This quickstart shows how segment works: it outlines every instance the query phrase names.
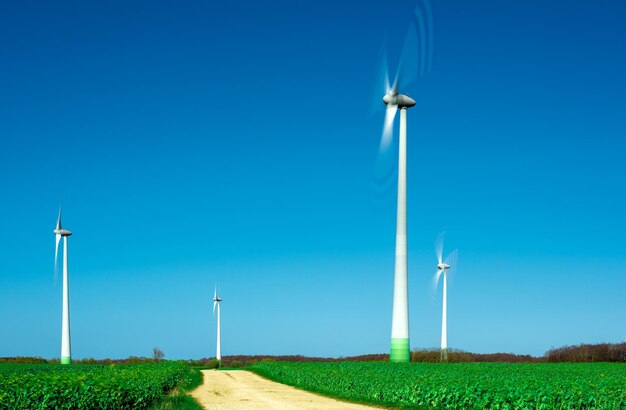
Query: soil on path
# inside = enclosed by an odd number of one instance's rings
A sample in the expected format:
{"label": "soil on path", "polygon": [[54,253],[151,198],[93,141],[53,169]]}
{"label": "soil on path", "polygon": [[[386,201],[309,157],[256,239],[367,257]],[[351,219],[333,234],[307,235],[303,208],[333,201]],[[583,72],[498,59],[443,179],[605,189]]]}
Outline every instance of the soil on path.
{"label": "soil on path", "polygon": [[294,409],[373,409],[374,407],[343,402],[304,391],[265,379],[251,372],[240,370],[227,371],[202,370],[204,378],[203,384],[190,393],[205,409],[278,409],[283,410]]}

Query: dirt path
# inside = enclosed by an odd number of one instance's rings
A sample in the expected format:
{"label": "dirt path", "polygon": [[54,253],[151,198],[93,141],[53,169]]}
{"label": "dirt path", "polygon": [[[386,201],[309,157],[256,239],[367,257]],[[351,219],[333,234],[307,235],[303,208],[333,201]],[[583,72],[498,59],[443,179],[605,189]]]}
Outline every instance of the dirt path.
{"label": "dirt path", "polygon": [[206,409],[299,409],[372,409],[373,407],[348,403],[324,397],[265,379],[253,373],[242,370],[226,371],[202,370],[204,378],[203,384],[190,393]]}

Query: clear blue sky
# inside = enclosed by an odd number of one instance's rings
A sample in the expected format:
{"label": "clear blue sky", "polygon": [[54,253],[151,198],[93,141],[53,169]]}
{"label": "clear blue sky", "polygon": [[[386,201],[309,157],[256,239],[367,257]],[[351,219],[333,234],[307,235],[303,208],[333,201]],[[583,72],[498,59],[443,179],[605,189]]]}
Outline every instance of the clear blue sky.
{"label": "clear blue sky", "polygon": [[[389,350],[395,238],[395,193],[381,203],[372,191],[372,176],[385,111],[371,111],[374,76],[383,42],[387,36],[392,60],[415,3],[346,1],[290,2],[133,2],[11,2],[0,9],[0,210],[5,228],[0,240],[0,355],[60,356],[62,283],[53,279],[54,228],[60,196],[64,194],[64,224],[70,231],[70,290],[73,357],[148,356],[156,345],[170,358],[211,357],[215,353],[215,323],[210,300],[216,283],[223,298],[223,353],[340,356],[382,352]],[[448,231],[446,249],[459,248],[459,267],[449,294],[449,346],[479,352],[542,354],[551,347],[586,342],[620,342],[626,338],[626,217],[626,160],[626,3],[613,1],[433,1],[434,53],[431,73],[406,90],[418,103],[409,111],[408,180],[410,333],[412,348],[439,346],[441,295],[432,300],[427,286],[435,270],[434,240],[442,229]]]}

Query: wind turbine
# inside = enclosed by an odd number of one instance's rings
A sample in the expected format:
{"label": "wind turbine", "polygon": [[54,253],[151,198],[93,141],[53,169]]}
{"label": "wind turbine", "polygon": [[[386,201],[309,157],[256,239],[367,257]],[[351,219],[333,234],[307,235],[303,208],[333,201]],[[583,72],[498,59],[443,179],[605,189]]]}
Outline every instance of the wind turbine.
{"label": "wind turbine", "polygon": [[400,108],[400,120],[398,162],[397,214],[396,227],[396,238],[394,288],[392,322],[392,332],[390,358],[390,362],[410,362],[409,326],[408,313],[408,273],[407,250],[407,225],[406,202],[406,169],[407,109],[414,106],[416,102],[406,95],[400,94],[394,84],[394,88],[390,89],[382,99],[387,106],[384,132],[390,132],[396,112]]}
{"label": "wind turbine", "polygon": [[215,311],[217,306],[217,332],[216,353],[216,358],[221,365],[221,341],[220,310],[220,303],[223,299],[217,296],[216,286],[215,288],[213,302],[214,302],[213,307],[213,313],[215,316]]}
{"label": "wind turbine", "polygon": [[455,248],[443,261],[443,250],[444,234],[442,233],[436,242],[435,248],[438,261],[437,270],[433,279],[433,288],[436,290],[439,278],[443,276],[443,297],[442,320],[441,349],[441,362],[447,362],[448,345],[447,340],[447,281],[452,279],[457,260],[458,252]]}
{"label": "wind turbine", "polygon": [[414,11],[401,52],[393,82],[391,83],[388,69],[387,50],[383,48],[382,59],[379,65],[378,81],[384,77],[385,87],[383,101],[386,105],[386,111],[381,141],[379,149],[379,159],[388,151],[392,137],[395,115],[400,111],[399,139],[398,144],[396,242],[395,256],[394,283],[392,322],[390,358],[390,362],[410,362],[410,350],[408,308],[407,224],[407,198],[406,175],[407,161],[406,157],[407,147],[407,109],[415,106],[416,102],[408,95],[400,93],[400,88],[405,87],[430,70],[432,55],[432,17],[429,1],[423,0]]}
{"label": "wind turbine", "polygon": [[[416,102],[408,96],[399,92],[399,84],[404,61],[400,61],[393,83],[389,82],[389,75],[385,58],[383,67],[385,78],[385,94],[382,101],[386,104],[386,111],[381,141],[381,150],[387,149],[392,139],[393,125],[396,114],[400,110],[400,122],[398,152],[397,208],[394,283],[390,362],[410,362],[409,322],[408,317],[408,278],[407,255],[407,226],[406,203],[406,162],[407,128],[407,109],[414,106]],[[405,41],[405,50],[409,42]],[[405,51],[402,56],[407,56]]]}
{"label": "wind turbine", "polygon": [[57,272],[58,251],[61,238],[63,238],[63,296],[62,319],[62,335],[61,358],[61,364],[71,364],[71,358],[70,326],[69,315],[69,294],[68,271],[68,237],[72,235],[70,231],[62,228],[61,219],[61,214],[62,210],[60,206],[56,229],[53,231],[56,237],[55,260],[55,279]]}

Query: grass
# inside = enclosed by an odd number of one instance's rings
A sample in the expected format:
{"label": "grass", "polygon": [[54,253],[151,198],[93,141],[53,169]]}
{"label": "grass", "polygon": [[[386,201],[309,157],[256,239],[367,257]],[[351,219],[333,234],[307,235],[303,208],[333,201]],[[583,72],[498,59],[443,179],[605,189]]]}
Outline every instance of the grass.
{"label": "grass", "polygon": [[497,363],[415,363],[399,364],[380,362],[301,363],[287,362],[260,362],[247,368],[269,379],[313,392],[350,401],[397,408],[402,407],[414,408],[523,409],[549,410],[556,409],[596,409],[611,410],[626,409],[626,364],[612,363],[549,363],[527,364]]}
{"label": "grass", "polygon": [[107,408],[112,409],[185,410],[199,410],[203,408],[187,393],[199,386],[203,380],[203,375],[199,370],[191,368],[183,362],[162,362],[143,364],[74,364],[70,366],[64,366],[57,364],[28,364],[0,363],[0,409],[92,409]]}
{"label": "grass", "polygon": [[189,392],[203,383],[203,374],[196,368],[190,368],[190,370],[181,383],[177,388],[160,402],[149,408],[149,410],[202,410],[203,408],[196,400],[187,394]]}
{"label": "grass", "polygon": [[161,362],[161,363],[108,365],[90,364],[74,364],[70,366],[64,366],[57,364],[20,364],[6,363],[0,365],[0,409],[59,409],[63,408],[82,409],[111,408],[122,409],[142,409],[149,408],[151,404],[162,400],[165,395],[175,390],[184,381],[193,379],[192,370],[183,362]]}

